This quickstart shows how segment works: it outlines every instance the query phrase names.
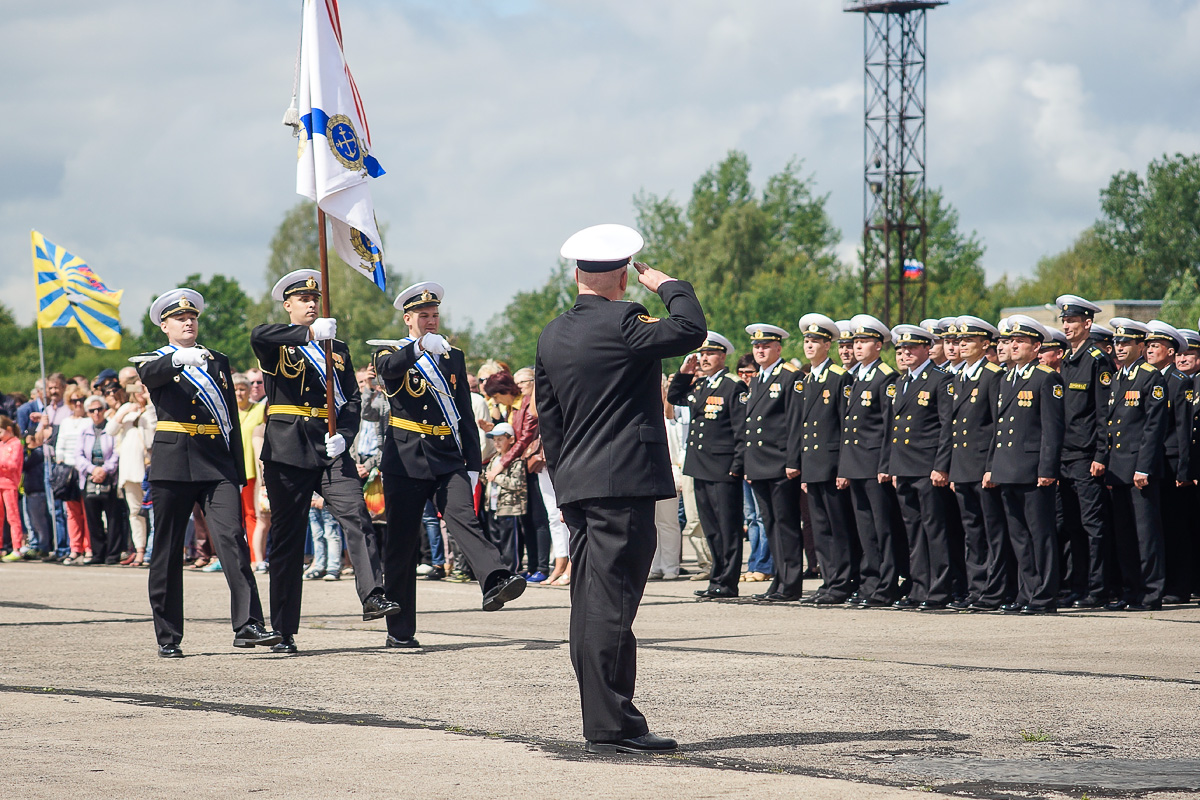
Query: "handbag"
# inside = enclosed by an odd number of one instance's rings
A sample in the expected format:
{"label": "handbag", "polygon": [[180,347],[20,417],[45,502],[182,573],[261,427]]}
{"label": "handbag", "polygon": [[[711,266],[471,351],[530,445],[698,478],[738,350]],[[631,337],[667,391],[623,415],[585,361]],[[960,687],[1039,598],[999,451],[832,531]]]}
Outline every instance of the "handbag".
{"label": "handbag", "polygon": [[54,499],[68,501],[77,499],[79,493],[78,476],[74,468],[64,464],[57,463],[52,465],[50,473],[50,485]]}
{"label": "handbag", "polygon": [[542,445],[542,441],[540,436],[528,445],[523,455],[528,473],[539,473],[545,468],[546,460]]}
{"label": "handbag", "polygon": [[373,519],[382,516],[385,510],[384,493],[381,473],[377,470],[372,470],[364,486],[364,498],[368,511]]}

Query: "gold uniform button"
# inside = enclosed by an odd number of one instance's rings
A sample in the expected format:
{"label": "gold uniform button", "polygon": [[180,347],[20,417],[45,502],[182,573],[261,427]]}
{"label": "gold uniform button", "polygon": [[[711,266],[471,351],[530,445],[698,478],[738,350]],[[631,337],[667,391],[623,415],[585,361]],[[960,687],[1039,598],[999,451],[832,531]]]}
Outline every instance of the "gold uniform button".
{"label": "gold uniform button", "polygon": [[197,418],[197,416],[196,415],[192,415],[191,418],[192,420],[196,420]]}

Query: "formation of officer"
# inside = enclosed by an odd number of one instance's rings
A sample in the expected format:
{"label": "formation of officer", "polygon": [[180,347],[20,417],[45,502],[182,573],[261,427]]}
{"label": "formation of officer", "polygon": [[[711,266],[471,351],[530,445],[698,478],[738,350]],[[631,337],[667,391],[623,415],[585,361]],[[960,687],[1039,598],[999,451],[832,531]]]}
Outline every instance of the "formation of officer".
{"label": "formation of officer", "polygon": [[229,361],[224,354],[198,345],[199,318],[206,304],[201,294],[189,288],[178,288],[160,295],[150,306],[150,319],[167,335],[168,345],[134,358],[141,381],[148,388],[157,416],[153,442],[154,456],[149,472],[157,548],[163,555],[151,561],[148,581],[149,595],[160,658],[183,657],[183,545],[189,519],[197,507],[207,518],[214,548],[230,591],[234,647],[275,646],[282,636],[263,627],[263,610],[251,567],[249,550],[242,521],[240,491],[246,480],[242,443]]}
{"label": "formation of officer", "polygon": [[[348,346],[337,338],[337,319],[317,316],[322,289],[320,272],[303,268],[284,275],[270,292],[290,318],[288,324],[263,324],[254,328],[249,339],[264,375],[267,405],[265,435],[261,453],[264,485],[272,511],[268,550],[272,626],[283,638],[272,650],[283,653],[297,653],[294,637],[299,627],[309,504],[314,493],[321,495],[344,532],[347,547],[355,567],[355,580],[365,622],[399,613],[402,607],[385,596],[379,552],[355,465],[345,448],[354,439],[360,425],[360,394]],[[333,384],[334,408],[327,404],[327,386]],[[331,348],[332,370],[327,370],[325,345]],[[337,433],[329,434],[328,419],[333,416]]]}

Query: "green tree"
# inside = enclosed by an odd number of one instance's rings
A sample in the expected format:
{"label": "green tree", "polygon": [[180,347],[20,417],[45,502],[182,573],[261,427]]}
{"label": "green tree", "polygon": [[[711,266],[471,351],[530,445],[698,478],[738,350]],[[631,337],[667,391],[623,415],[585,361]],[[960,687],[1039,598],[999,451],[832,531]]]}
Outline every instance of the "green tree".
{"label": "green tree", "polygon": [[[333,316],[338,320],[338,338],[346,342],[350,348],[353,362],[357,367],[367,364],[374,349],[365,343],[368,338],[400,338],[407,334],[401,312],[393,307],[392,301],[398,291],[409,282],[406,276],[385,263],[388,295],[383,295],[374,284],[342,261],[331,246],[328,255],[332,309]],[[271,253],[264,273],[268,287],[273,286],[284,274],[299,269],[320,269],[315,204],[310,201],[302,201],[286,213],[271,241]],[[271,299],[268,291],[251,312],[254,325],[264,321],[287,321],[281,305]],[[447,336],[458,343],[453,331],[444,331]]]}
{"label": "green tree", "polygon": [[[506,361],[514,370],[534,364],[538,337],[546,324],[560,314],[573,306],[577,293],[577,287],[566,263],[561,261],[541,288],[516,294],[505,309],[490,321],[481,344],[481,355]],[[467,351],[470,357],[473,351]]]}
{"label": "green tree", "polygon": [[[216,275],[206,281],[197,272],[185,277],[180,285],[194,289],[205,298],[205,306],[200,322],[198,342],[202,345],[227,355],[234,371],[242,371],[256,364],[249,341],[249,333],[253,326],[251,314],[255,304],[234,278]],[[166,343],[165,335],[150,323],[147,309],[141,333],[135,340],[137,349],[141,352],[157,349]]]}

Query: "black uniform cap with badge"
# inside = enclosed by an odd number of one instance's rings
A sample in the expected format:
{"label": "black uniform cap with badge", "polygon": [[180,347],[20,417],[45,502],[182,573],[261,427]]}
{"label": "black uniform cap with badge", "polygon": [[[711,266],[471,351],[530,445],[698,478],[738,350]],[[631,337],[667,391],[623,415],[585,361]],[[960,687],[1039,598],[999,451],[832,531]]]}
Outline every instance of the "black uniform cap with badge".
{"label": "black uniform cap with badge", "polygon": [[271,295],[274,300],[281,302],[293,296],[303,294],[320,296],[322,291],[321,276],[320,271],[309,269],[299,269],[291,272],[281,277],[272,288]]}
{"label": "black uniform cap with badge", "polygon": [[1076,316],[1094,320],[1095,315],[1102,310],[1100,306],[1077,295],[1071,294],[1065,294],[1058,297],[1055,304],[1059,311],[1059,319]]}
{"label": "black uniform cap with badge", "polygon": [[161,325],[163,320],[176,316],[189,313],[199,316],[203,311],[205,306],[205,300],[199,292],[189,288],[181,287],[169,291],[159,296],[152,304],[149,311],[149,316],[154,325]]}
{"label": "black uniform cap with badge", "polygon": [[805,339],[810,337],[830,342],[841,337],[841,330],[839,324],[826,315],[818,313],[807,313],[798,320],[798,327]]}

